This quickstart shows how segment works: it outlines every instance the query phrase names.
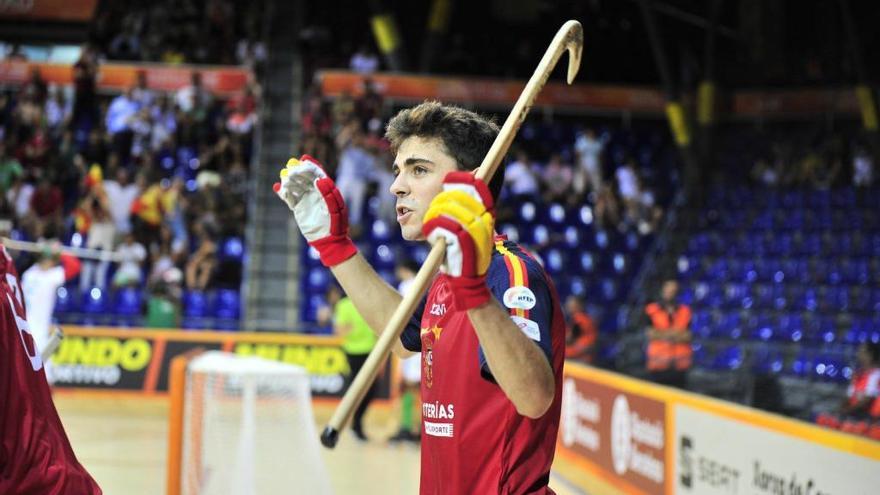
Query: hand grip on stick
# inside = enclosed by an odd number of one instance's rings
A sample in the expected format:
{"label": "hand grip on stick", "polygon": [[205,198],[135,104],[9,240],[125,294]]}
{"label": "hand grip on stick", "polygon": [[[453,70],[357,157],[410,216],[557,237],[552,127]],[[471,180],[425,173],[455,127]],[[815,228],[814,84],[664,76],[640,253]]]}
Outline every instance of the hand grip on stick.
{"label": "hand grip on stick", "polygon": [[[406,294],[384,329],[362,368],[344,396],[321,435],[321,443],[328,448],[335,447],[340,431],[347,423],[374,381],[380,366],[384,362],[427,289],[445,256],[446,242],[441,240],[435,243],[413,282],[412,289]],[[525,87],[476,173],[476,177],[486,182],[490,181],[537,97],[563,53],[569,51],[567,83],[571,85],[579,69],[583,45],[583,33],[581,23],[571,19],[563,25],[555,36]]]}

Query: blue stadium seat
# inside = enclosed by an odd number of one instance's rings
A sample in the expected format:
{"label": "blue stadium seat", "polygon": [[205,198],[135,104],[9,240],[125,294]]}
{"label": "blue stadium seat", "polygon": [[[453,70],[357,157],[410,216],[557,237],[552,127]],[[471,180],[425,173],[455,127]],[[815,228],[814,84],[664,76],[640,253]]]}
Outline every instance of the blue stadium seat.
{"label": "blue stadium seat", "polygon": [[106,313],[108,306],[108,294],[103,290],[98,287],[92,287],[83,294],[82,301],[82,310],[84,313],[98,315]]}
{"label": "blue stadium seat", "polygon": [[736,340],[742,337],[743,327],[741,316],[738,312],[729,312],[722,317],[718,323],[717,328],[713,333],[713,335],[723,338]]}
{"label": "blue stadium seat", "polygon": [[326,267],[316,267],[308,270],[307,281],[307,290],[321,294],[325,293],[331,281],[331,275]]}
{"label": "blue stadium seat", "polygon": [[738,345],[732,345],[721,348],[714,358],[710,366],[712,369],[719,370],[734,370],[739,369],[743,362],[743,353],[741,347]]}
{"label": "blue stadium seat", "polygon": [[233,236],[227,238],[222,242],[220,252],[220,259],[226,261],[232,261],[241,262],[244,255],[244,245],[240,237]]}
{"label": "blue stadium seat", "polygon": [[710,338],[712,334],[713,319],[711,311],[703,309],[695,311],[691,323],[691,329],[694,335],[700,338]]}
{"label": "blue stadium seat", "polygon": [[530,201],[526,201],[521,204],[519,210],[519,214],[517,219],[519,224],[530,224],[536,221],[538,214],[538,209],[535,203]]}
{"label": "blue stadium seat", "polygon": [[122,316],[138,316],[142,314],[143,296],[142,290],[137,288],[125,288],[116,291],[113,300],[113,313]]}
{"label": "blue stadium seat", "polygon": [[219,318],[234,319],[239,319],[241,308],[240,292],[236,289],[219,289],[217,292],[217,299],[216,303],[215,316]]}
{"label": "blue stadium seat", "polygon": [[397,257],[394,249],[387,244],[378,244],[373,246],[370,258],[374,267],[377,269],[393,269],[397,261]]}
{"label": "blue stadium seat", "polygon": [[562,272],[568,268],[564,254],[559,248],[552,248],[542,251],[540,254],[544,261],[544,265],[548,273],[552,276],[554,276]]}
{"label": "blue stadium seat", "polygon": [[752,357],[752,371],[761,374],[765,374],[774,375],[779,373],[783,370],[784,362],[782,354],[777,350],[766,347],[758,347],[755,353]]}
{"label": "blue stadium seat", "polygon": [[371,228],[368,233],[370,237],[370,239],[376,242],[383,242],[390,241],[393,236],[392,235],[393,230],[389,224],[384,219],[377,219],[372,222]]}
{"label": "blue stadium seat", "polygon": [[60,315],[75,312],[79,309],[79,298],[78,287],[72,286],[60,286],[56,292],[56,301],[54,309],[54,315]]}
{"label": "blue stadium seat", "polygon": [[183,298],[184,316],[190,318],[202,318],[207,317],[211,309],[211,299],[206,292],[192,290],[188,290],[184,292]]}
{"label": "blue stadium seat", "polygon": [[803,350],[797,354],[791,362],[789,366],[785,367],[783,371],[787,374],[803,378],[809,377],[813,372],[814,361],[815,359],[814,354],[810,351]]}

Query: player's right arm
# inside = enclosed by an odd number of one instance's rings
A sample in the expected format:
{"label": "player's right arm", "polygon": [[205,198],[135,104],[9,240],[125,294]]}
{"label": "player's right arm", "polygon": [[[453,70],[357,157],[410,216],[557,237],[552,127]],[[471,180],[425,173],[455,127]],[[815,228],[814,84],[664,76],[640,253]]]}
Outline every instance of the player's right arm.
{"label": "player's right arm", "polygon": [[[348,234],[348,212],[341,194],[316,160],[308,155],[303,155],[300,160],[292,158],[280,173],[281,181],[275,184],[274,190],[293,212],[298,226],[309,244],[318,251],[322,264],[329,268],[357,309],[374,332],[380,335],[403,297],[382,279],[358,251]],[[394,345],[394,353],[402,358],[413,354],[398,341]]]}

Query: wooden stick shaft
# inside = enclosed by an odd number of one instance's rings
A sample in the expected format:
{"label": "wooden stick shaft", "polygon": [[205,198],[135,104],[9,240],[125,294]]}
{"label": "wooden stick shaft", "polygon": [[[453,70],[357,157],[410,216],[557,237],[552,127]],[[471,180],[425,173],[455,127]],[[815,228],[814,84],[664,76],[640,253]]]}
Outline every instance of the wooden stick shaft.
{"label": "wooden stick shaft", "polygon": [[412,286],[396,309],[360,371],[348,389],[333,415],[328,423],[328,427],[340,430],[346,425],[357,407],[374,381],[381,366],[386,360],[407,322],[415,310],[422,296],[427,289],[442,261],[445,254],[445,240],[440,239],[432,248],[422,267],[417,274]]}
{"label": "wooden stick shaft", "polygon": [[[112,261],[117,262],[122,261],[117,253],[113,251],[62,246],[62,252],[68,253],[79,258],[91,259],[101,261]],[[7,238],[0,238],[0,243],[8,249],[20,251],[35,252],[41,252],[47,245],[42,243],[15,240]]]}

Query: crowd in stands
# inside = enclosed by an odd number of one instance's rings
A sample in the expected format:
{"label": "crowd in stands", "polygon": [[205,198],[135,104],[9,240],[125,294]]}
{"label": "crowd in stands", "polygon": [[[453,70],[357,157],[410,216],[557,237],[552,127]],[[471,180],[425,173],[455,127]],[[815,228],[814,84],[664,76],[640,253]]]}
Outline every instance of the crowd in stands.
{"label": "crowd in stands", "polygon": [[[645,151],[639,156],[625,143],[615,143],[613,151],[608,149],[613,133],[606,128],[600,135],[595,129],[576,123],[547,124],[530,120],[523,127],[505,168],[505,188],[498,215],[499,222],[511,220],[516,213],[511,205],[529,201],[547,204],[559,203],[569,208],[590,204],[597,227],[622,231],[636,230],[644,235],[656,231],[663,214],[662,203],[667,201],[675,178],[659,167],[651,151]],[[391,114],[368,76],[361,92],[357,97],[347,93],[332,99],[322,96],[317,85],[309,91],[302,120],[303,143],[302,152],[320,158],[333,174],[349,208],[352,226],[360,223],[364,206],[372,196],[378,198],[380,214],[387,219],[393,219],[393,196],[386,194],[393,179],[389,170],[393,160],[383,130]]]}
{"label": "crowd in stands", "polygon": [[[61,87],[45,83],[36,67],[26,82],[18,87],[6,87],[0,96],[0,217],[13,220],[12,236],[29,241],[61,240],[64,244],[115,252],[118,264],[105,260],[84,262],[78,285],[82,290],[149,286],[157,291],[179,295],[181,287],[201,291],[216,285],[239,287],[241,279],[240,266],[224,266],[219,255],[222,240],[242,237],[245,225],[247,179],[259,89],[250,87],[224,102],[203,85],[200,72],[192,72],[190,83],[174,92],[164,93],[150,90],[143,71],[134,86],[115,96],[103,96],[96,91],[97,54],[87,48],[74,67],[74,87]],[[18,258],[22,272],[34,259],[24,255]]]}
{"label": "crowd in stands", "polygon": [[260,38],[266,5],[264,1],[218,0],[148,1],[140,0],[125,2],[102,1],[90,26],[89,38],[96,50],[109,60],[145,61],[169,63],[246,65],[256,70],[266,58],[266,49]]}
{"label": "crowd in stands", "polygon": [[[870,187],[877,179],[875,160],[868,141],[856,129],[848,129],[842,125],[835,133],[807,122],[807,124],[779,125],[766,128],[747,128],[739,127],[723,133],[719,153],[721,163],[717,170],[726,180],[748,179],[754,185],[773,188],[802,188],[825,189],[850,185],[860,188]],[[740,172],[743,162],[752,164],[747,175]]]}

